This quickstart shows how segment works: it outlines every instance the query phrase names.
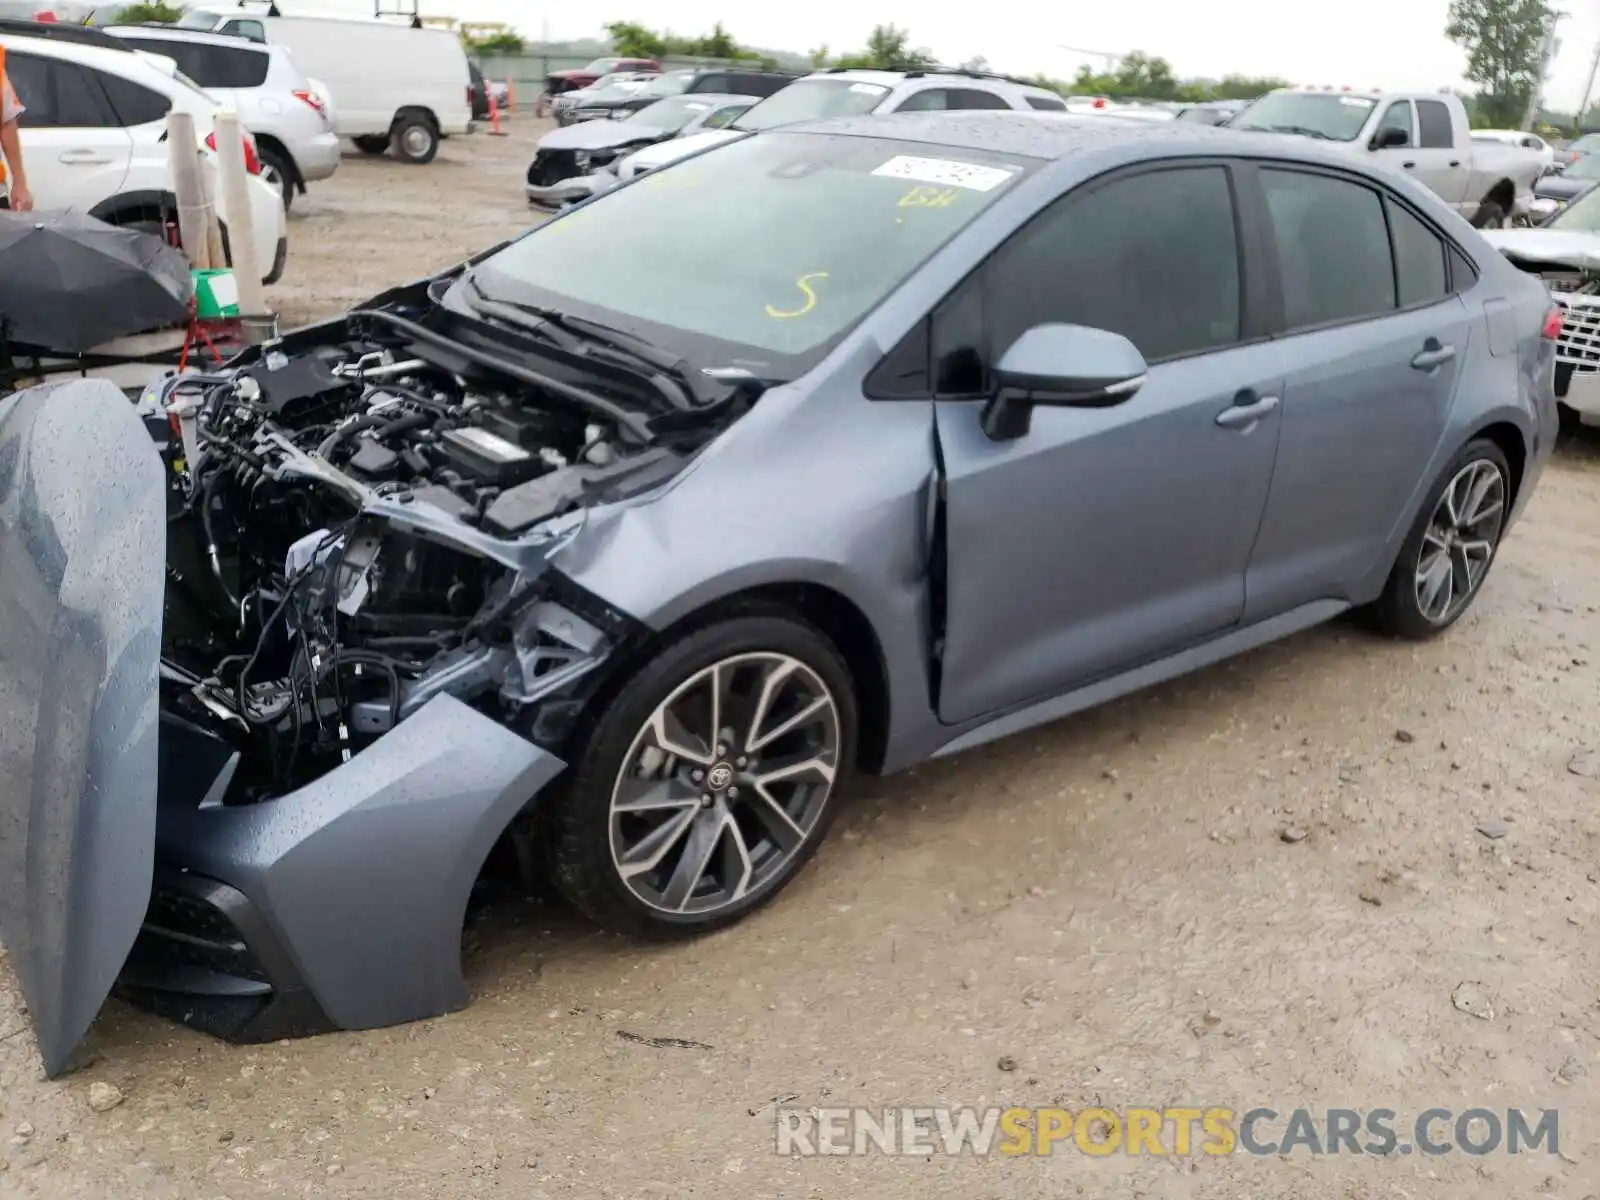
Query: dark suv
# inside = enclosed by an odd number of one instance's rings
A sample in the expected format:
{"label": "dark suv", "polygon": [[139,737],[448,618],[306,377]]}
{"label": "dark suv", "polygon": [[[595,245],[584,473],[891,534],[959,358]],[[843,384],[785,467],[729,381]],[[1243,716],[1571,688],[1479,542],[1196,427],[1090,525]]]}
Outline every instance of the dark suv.
{"label": "dark suv", "polygon": [[587,120],[605,117],[620,118],[641,110],[667,96],[692,94],[747,95],[763,99],[784,88],[798,76],[790,73],[737,68],[707,68],[696,70],[669,71],[636,92],[606,97],[585,103],[572,114],[574,120]]}

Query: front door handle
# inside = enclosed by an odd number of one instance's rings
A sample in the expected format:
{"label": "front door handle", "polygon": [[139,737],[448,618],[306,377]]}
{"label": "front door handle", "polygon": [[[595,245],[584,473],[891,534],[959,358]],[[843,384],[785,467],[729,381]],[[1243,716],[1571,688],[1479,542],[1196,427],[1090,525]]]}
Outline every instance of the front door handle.
{"label": "front door handle", "polygon": [[1409,161],[1402,164],[1403,168],[1410,171],[1416,167],[1416,163],[1413,161]]}
{"label": "front door handle", "polygon": [[1432,371],[1455,358],[1458,352],[1454,346],[1441,344],[1436,338],[1430,338],[1425,342],[1423,350],[1412,358],[1410,364],[1412,368],[1426,372]]}
{"label": "front door handle", "polygon": [[1254,391],[1247,389],[1236,395],[1233,405],[1226,409],[1215,418],[1215,423],[1220,427],[1248,432],[1263,418],[1276,409],[1280,402],[1277,396],[1258,396]]}
{"label": "front door handle", "polygon": [[110,156],[96,150],[87,148],[65,150],[58,157],[58,161],[64,164],[81,165],[98,165],[109,164],[112,160]]}
{"label": "front door handle", "polygon": [[1462,164],[1461,160],[1451,160],[1449,164],[1451,168],[1459,168]]}

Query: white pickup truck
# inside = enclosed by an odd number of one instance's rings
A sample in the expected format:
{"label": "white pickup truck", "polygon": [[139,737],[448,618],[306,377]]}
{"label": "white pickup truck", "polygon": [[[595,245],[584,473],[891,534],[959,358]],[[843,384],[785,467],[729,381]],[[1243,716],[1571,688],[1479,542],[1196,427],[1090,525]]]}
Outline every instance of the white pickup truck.
{"label": "white pickup truck", "polygon": [[1285,88],[1262,96],[1227,122],[1230,128],[1299,135],[1345,146],[1354,154],[1372,155],[1395,169],[1409,173],[1480,228],[1500,228],[1529,209],[1533,185],[1545,170],[1539,152],[1519,146],[1474,141],[1465,109],[1458,97],[1447,93],[1397,93]]}

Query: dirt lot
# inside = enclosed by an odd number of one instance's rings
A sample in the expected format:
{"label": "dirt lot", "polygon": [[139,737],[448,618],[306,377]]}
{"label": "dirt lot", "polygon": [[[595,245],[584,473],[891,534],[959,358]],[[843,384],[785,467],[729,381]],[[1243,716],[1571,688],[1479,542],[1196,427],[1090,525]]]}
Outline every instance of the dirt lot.
{"label": "dirt lot", "polygon": [[[1548,1197],[1582,1200],[1600,1193],[1600,782],[1573,756],[1600,743],[1600,436],[1564,448],[1471,615],[1442,641],[1410,648],[1335,626],[1068,722],[864,788],[813,865],[777,904],[737,928],[692,945],[646,949],[596,934],[565,913],[531,902],[499,906],[477,932],[467,1012],[404,1028],[253,1048],[232,1048],[113,1003],[92,1036],[97,1061],[60,1083],[43,1082],[12,979],[0,963],[0,1195],[11,1197],[497,1196],[770,1198],[1289,1197],[1307,1200]],[[798,1105],[972,1104],[1395,1108],[1405,1121],[1428,1108],[1560,1107],[1560,1153],[1492,1156],[1089,1158],[777,1158],[768,1103],[778,1096]],[[529,220],[517,190],[530,138],[454,140],[429,170],[355,157],[296,207],[288,278],[273,297],[291,320],[318,316],[481,249]],[[119,1088],[123,1102],[101,1113],[89,1105],[93,1083]],[[702,1044],[653,1048],[617,1031]]]}

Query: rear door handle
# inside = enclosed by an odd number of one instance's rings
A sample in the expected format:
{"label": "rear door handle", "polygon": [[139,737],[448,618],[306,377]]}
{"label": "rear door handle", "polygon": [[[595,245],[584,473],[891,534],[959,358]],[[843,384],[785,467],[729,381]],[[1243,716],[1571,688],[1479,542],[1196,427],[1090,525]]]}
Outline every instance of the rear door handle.
{"label": "rear door handle", "polygon": [[1220,427],[1248,432],[1263,418],[1276,409],[1280,402],[1277,396],[1258,396],[1254,391],[1247,389],[1236,395],[1233,405],[1219,414],[1214,421]]}
{"label": "rear door handle", "polygon": [[1409,161],[1402,164],[1403,168],[1410,171],[1416,167],[1416,163],[1413,161]]}
{"label": "rear door handle", "polygon": [[78,164],[101,165],[110,163],[112,158],[100,151],[88,148],[64,150],[58,157],[58,161],[64,164]]}
{"label": "rear door handle", "polygon": [[1451,168],[1459,168],[1462,164],[1461,160],[1451,160],[1449,164]]}
{"label": "rear door handle", "polygon": [[1456,347],[1439,343],[1437,339],[1430,338],[1425,342],[1423,350],[1412,358],[1410,365],[1415,369],[1427,372],[1433,370],[1454,359],[1457,354]]}

